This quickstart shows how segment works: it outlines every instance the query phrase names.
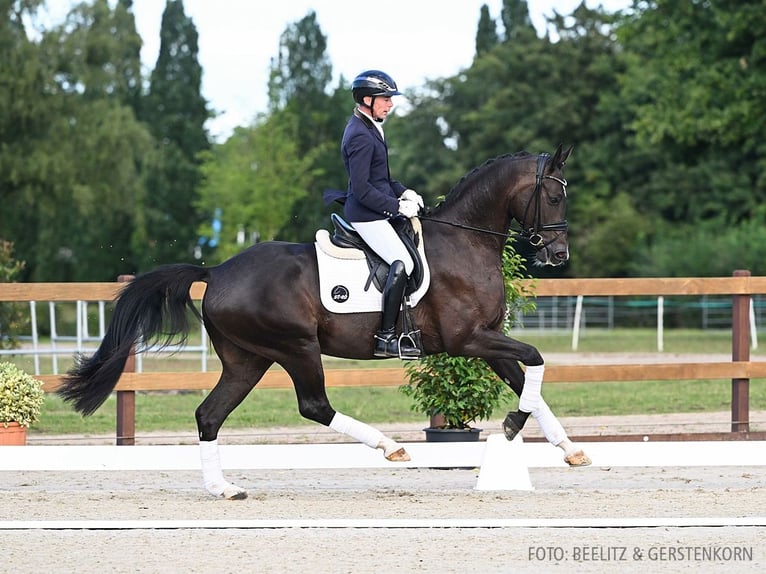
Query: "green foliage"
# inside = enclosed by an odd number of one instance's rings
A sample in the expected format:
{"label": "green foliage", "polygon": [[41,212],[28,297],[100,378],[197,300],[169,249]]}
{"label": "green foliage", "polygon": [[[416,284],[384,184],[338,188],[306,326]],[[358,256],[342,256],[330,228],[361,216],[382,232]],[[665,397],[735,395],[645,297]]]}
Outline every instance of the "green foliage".
{"label": "green foliage", "polygon": [[749,269],[753,275],[766,275],[766,223],[761,219],[744,222],[738,226],[730,226],[722,219],[693,225],[663,226],[650,243],[646,243],[637,253],[633,263],[643,276],[671,277],[714,276],[730,276],[735,269]]}
{"label": "green foliage", "polygon": [[[28,320],[21,305],[13,302],[0,302],[0,349],[11,349],[19,346],[15,335],[28,324]],[[0,283],[10,283],[16,281],[24,267],[24,262],[15,260],[13,256],[13,244],[0,238]]]}
{"label": "green foliage", "polygon": [[278,57],[271,61],[269,84],[269,105],[272,116],[289,116],[295,129],[292,134],[298,155],[311,156],[310,177],[305,180],[307,193],[292,204],[290,216],[276,234],[277,238],[289,241],[312,241],[317,228],[329,227],[329,209],[323,205],[322,191],[329,188],[346,188],[347,178],[339,150],[339,143],[351,106],[350,90],[342,78],[335,89],[331,90],[332,66],[327,51],[327,39],[317,21],[315,12],[310,11],[305,17],[289,25],[280,37]]}
{"label": "green foliage", "polygon": [[322,32],[316,19],[316,14],[312,9],[304,18],[288,26],[280,37],[278,56],[272,59],[268,90],[271,111],[283,110],[291,102],[299,102],[303,111],[308,112],[315,103],[316,96],[324,93],[332,78],[332,65],[326,53],[327,38]]}
{"label": "green foliage", "polygon": [[469,428],[469,423],[490,417],[505,387],[485,362],[479,358],[452,357],[444,353],[428,356],[418,362],[408,363],[406,367],[408,382],[400,388],[403,393],[414,400],[414,409],[430,417],[439,414],[443,415],[447,428]]}
{"label": "green foliage", "polygon": [[640,216],[629,196],[624,193],[619,193],[610,198],[600,198],[596,195],[592,198],[585,198],[589,205],[578,207],[578,213],[582,213],[587,206],[590,226],[577,226],[569,232],[573,265],[578,269],[578,274],[588,277],[619,277],[627,275],[638,252],[643,238],[649,233],[651,222]]}
{"label": "green foliage", "polygon": [[[482,359],[471,357],[453,357],[445,353],[427,356],[416,362],[407,363],[405,370],[408,382],[400,387],[401,392],[414,400],[413,409],[430,417],[439,414],[443,416],[447,428],[469,428],[469,424],[474,421],[489,419],[507,391],[507,386]],[[519,284],[519,279],[526,278],[522,258],[513,250],[512,241],[505,244],[502,256],[502,270],[505,287],[505,297],[508,310],[505,328],[509,330],[517,313],[533,309],[533,303],[527,299],[533,294]]]}
{"label": "green foliage", "polygon": [[142,106],[141,118],[150,128],[157,146],[144,164],[146,194],[140,203],[141,213],[133,237],[133,248],[141,254],[139,266],[142,271],[160,264],[193,260],[198,228],[207,214],[199,214],[195,208],[202,182],[201,155],[211,147],[204,125],[210,116],[206,101],[201,93],[202,68],[199,62],[198,34],[192,19],[185,14],[182,0],[168,0],[163,14],[160,32],[161,44],[156,65],[151,74],[149,91]]}
{"label": "green foliage", "polygon": [[[553,14],[541,38],[532,29],[527,0],[503,0],[500,22],[494,22],[485,5],[477,15],[476,54],[470,66],[450,77],[432,79],[408,92],[407,102],[386,125],[393,175],[435,203],[460,177],[489,158],[526,149],[531,152],[549,151],[559,143],[574,143],[577,156],[568,166],[571,264],[550,271],[529,267],[534,276],[620,276],[665,273],[684,240],[674,230],[710,231],[681,266],[689,275],[732,272],[727,266],[757,268],[763,260],[755,243],[766,197],[766,152],[761,131],[766,111],[766,3],[762,0],[721,0],[713,2],[662,0],[634,2],[631,11],[616,16],[581,4],[570,14]],[[88,0],[74,5],[64,24],[49,26],[38,12],[40,0],[17,0],[3,3],[0,31],[0,184],[3,200],[0,227],[26,265],[18,279],[42,281],[106,280],[168,261],[192,260],[199,229],[217,207],[225,211],[225,248],[202,256],[209,261],[233,252],[239,222],[267,238],[307,241],[330,219],[320,197],[323,190],[347,185],[337,145],[352,105],[346,78],[334,85],[326,38],[313,11],[285,28],[271,66],[268,113],[243,130],[276,129],[274,137],[259,133],[252,157],[227,164],[245,174],[222,176],[223,165],[211,180],[253,185],[252,165],[261,172],[257,188],[220,191],[220,200],[237,194],[234,204],[199,197],[202,184],[201,162],[217,161],[203,125],[212,114],[200,92],[197,31],[178,0],[168,0],[162,19],[160,55],[149,79],[141,76],[140,47],[130,0]],[[268,223],[269,193],[281,202]],[[259,148],[273,144],[276,154]]]}
{"label": "green foliage", "polygon": [[9,422],[16,422],[23,426],[28,427],[38,420],[44,400],[44,394],[42,382],[21,370],[12,363],[2,362],[0,366],[0,423],[7,427]]}
{"label": "green foliage", "polygon": [[475,50],[477,55],[481,55],[487,52],[497,45],[499,41],[497,30],[497,26],[494,20],[491,19],[488,6],[485,3],[481,8],[475,43]]}
{"label": "green foliage", "polygon": [[[210,259],[217,261],[230,257],[244,247],[236,241],[238,230],[248,233],[257,232],[262,240],[271,240],[287,220],[296,201],[305,195],[312,172],[313,154],[301,155],[296,148],[294,115],[276,114],[268,118],[263,118],[251,128],[240,128],[223,144],[215,146],[211,154],[206,155],[202,168],[204,179],[197,208],[202,212],[212,214],[220,207],[222,224],[220,245]],[[211,237],[213,232],[208,223],[199,230],[202,236]]]}

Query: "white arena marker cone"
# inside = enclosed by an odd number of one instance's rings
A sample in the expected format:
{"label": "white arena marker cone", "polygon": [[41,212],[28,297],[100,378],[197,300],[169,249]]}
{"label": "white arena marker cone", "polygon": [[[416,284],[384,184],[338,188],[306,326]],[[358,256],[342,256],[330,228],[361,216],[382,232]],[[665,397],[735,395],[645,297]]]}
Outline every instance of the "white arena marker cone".
{"label": "white arena marker cone", "polygon": [[520,432],[512,441],[508,441],[503,434],[492,434],[487,438],[485,451],[475,490],[535,490],[532,486],[527,463],[523,450],[523,439]]}

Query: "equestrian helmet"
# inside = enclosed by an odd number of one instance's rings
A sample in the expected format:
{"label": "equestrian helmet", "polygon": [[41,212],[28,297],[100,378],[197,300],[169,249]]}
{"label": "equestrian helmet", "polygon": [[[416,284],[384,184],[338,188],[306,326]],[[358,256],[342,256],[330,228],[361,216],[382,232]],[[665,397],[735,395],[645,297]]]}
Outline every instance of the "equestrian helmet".
{"label": "equestrian helmet", "polygon": [[387,74],[379,70],[368,70],[361,73],[353,80],[352,87],[352,94],[355,102],[362,104],[364,96],[382,96],[389,97],[397,95],[401,95],[394,80]]}

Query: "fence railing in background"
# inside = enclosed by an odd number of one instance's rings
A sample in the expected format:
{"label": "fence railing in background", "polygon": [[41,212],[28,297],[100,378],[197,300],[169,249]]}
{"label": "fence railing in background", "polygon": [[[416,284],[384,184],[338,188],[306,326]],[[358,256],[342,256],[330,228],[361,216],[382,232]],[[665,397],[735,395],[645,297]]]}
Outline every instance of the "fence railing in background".
{"label": "fence railing in background", "polygon": [[[751,277],[749,271],[735,271],[733,277],[697,278],[553,279],[534,280],[534,291],[538,297],[617,296],[732,296],[732,360],[725,362],[648,364],[551,365],[546,368],[546,382],[594,382],[617,381],[732,379],[731,438],[748,438],[750,428],[749,415],[749,383],[752,378],[766,378],[766,362],[750,362],[750,311],[752,295],[766,295],[766,277]],[[212,388],[217,379],[217,373],[134,373],[134,363],[130,362],[117,387],[117,444],[135,444],[135,392],[145,390],[183,390]],[[0,301],[108,301],[118,295],[120,283],[44,283],[36,284],[0,283]],[[404,382],[403,368],[370,370],[364,369],[327,371],[326,380],[328,386],[398,386]],[[258,387],[288,387],[291,383],[285,374],[279,371],[270,371]],[[60,381],[59,375],[40,376],[49,392],[55,390]],[[191,296],[197,301],[203,297],[205,285],[200,283],[192,285]]]}

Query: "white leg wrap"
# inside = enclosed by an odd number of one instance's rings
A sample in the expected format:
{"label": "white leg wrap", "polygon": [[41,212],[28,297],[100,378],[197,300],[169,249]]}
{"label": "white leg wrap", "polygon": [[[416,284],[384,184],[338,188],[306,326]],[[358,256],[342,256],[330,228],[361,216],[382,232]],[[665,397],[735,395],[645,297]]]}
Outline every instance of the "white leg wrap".
{"label": "white leg wrap", "polygon": [[200,450],[203,479],[204,485],[208,492],[216,496],[223,496],[226,498],[240,497],[245,491],[233,485],[225,480],[223,476],[217,440],[211,441],[200,441]]}
{"label": "white leg wrap", "polygon": [[[372,448],[378,448],[386,438],[380,431],[351,417],[345,415],[337,411],[328,427],[336,431],[347,435]],[[384,444],[381,448],[385,448]]]}
{"label": "white leg wrap", "polygon": [[568,441],[567,435],[564,429],[547,404],[542,397],[540,397],[538,407],[532,412],[532,416],[535,418],[547,440],[556,447],[563,441]]}
{"label": "white leg wrap", "polygon": [[544,365],[527,366],[525,372],[524,386],[519,401],[519,410],[532,413],[537,409],[541,401],[541,389],[544,372]]}

